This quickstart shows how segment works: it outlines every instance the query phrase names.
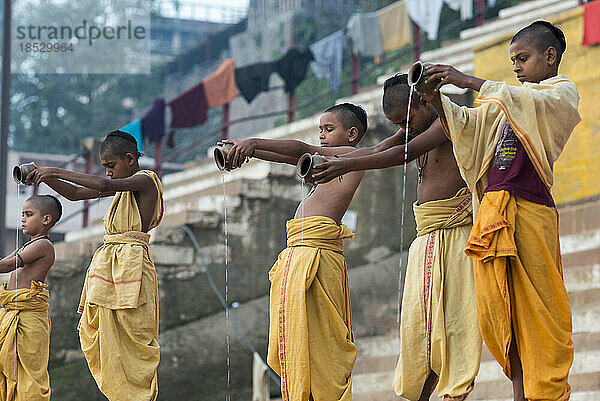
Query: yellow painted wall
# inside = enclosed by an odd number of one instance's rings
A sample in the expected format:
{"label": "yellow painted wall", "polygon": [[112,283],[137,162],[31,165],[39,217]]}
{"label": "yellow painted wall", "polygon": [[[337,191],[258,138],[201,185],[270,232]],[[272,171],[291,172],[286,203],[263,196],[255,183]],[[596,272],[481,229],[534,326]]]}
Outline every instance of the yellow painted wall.
{"label": "yellow painted wall", "polygon": [[[580,200],[600,194],[600,45],[585,47],[581,45],[583,34],[583,6],[557,16],[550,20],[563,29],[567,42],[567,50],[563,56],[559,72],[568,75],[577,85],[580,95],[579,111],[583,120],[575,129],[560,157],[554,165],[554,186],[552,192],[557,204],[563,204]],[[512,35],[508,35],[475,51],[474,68],[475,75],[482,78],[503,81],[518,85],[509,57],[508,48]]]}

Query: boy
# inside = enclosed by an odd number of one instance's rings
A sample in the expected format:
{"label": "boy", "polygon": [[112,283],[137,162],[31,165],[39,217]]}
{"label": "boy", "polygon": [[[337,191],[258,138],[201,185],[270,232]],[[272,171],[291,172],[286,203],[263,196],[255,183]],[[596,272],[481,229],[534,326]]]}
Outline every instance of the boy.
{"label": "boy", "polygon": [[156,371],[159,361],[160,351],[158,341],[158,295],[156,271],[148,248],[149,236],[148,231],[159,224],[163,214],[162,184],[155,172],[139,169],[136,139],[121,130],[109,133],[100,146],[100,157],[109,179],[56,168],[37,167],[26,179],[36,183],[44,182],[57,192],[71,200],[91,199],[101,197],[116,196],[103,220],[106,232],[104,243],[95,253],[86,275],[78,311],[82,315],[78,326],[81,346],[92,374],[102,392],[111,401],[139,401],[156,400],[158,392]]}
{"label": "boy", "polygon": [[[281,376],[281,391],[283,401],[334,400],[351,401],[352,371],[357,352],[352,338],[350,304],[346,265],[343,253],[343,240],[355,236],[341,221],[363,177],[364,172],[352,172],[341,180],[315,186],[298,207],[294,219],[287,222],[287,248],[281,252],[268,274],[271,282],[270,299],[270,318],[268,364]],[[361,107],[345,102],[327,109],[320,118],[320,147],[293,140],[273,140],[253,138],[237,142],[228,156],[234,168],[240,166],[245,159],[252,156],[266,160],[295,164],[304,153],[319,153],[325,155],[338,155],[352,151],[368,129],[366,113]]]}
{"label": "boy", "polygon": [[[410,246],[401,313],[401,349],[394,379],[394,391],[407,400],[428,400],[438,382],[438,396],[447,400],[464,400],[473,388],[473,382],[478,372],[482,345],[475,308],[475,293],[472,263],[463,251],[472,226],[471,195],[461,177],[452,152],[452,145],[446,137],[439,121],[437,113],[430,103],[413,93],[410,115],[406,162],[416,159],[419,176],[418,183],[418,201],[413,206],[417,227],[417,237]],[[384,84],[383,109],[388,120],[402,127],[397,133],[373,147],[360,149],[316,167],[318,183],[352,171],[390,167],[405,163],[405,132],[410,89],[406,73],[389,78]]]}
{"label": "boy", "polygon": [[568,373],[573,360],[572,326],[569,299],[563,281],[558,235],[558,215],[550,190],[553,180],[552,167],[574,128],[581,120],[578,110],[579,95],[576,86],[568,77],[558,74],[559,63],[566,48],[565,36],[560,29],[546,21],[536,21],[518,32],[512,39],[509,52],[516,76],[524,84],[519,87],[500,82],[487,81],[461,73],[449,66],[439,65],[427,69],[428,81],[441,80],[437,87],[449,83],[479,91],[476,108],[459,107],[435,91],[424,95],[431,99],[453,144],[454,153],[463,177],[474,194],[474,206],[479,207],[466,250],[474,261],[478,318],[483,338],[492,354],[512,381],[515,399],[544,400],[567,400],[570,396]]}
{"label": "boy", "polygon": [[23,206],[21,220],[23,233],[30,236],[31,240],[0,261],[0,272],[5,273],[11,271],[10,279],[0,287],[0,371],[0,399],[5,400],[23,399],[50,400],[51,392],[48,373],[49,346],[51,325],[48,310],[49,292],[45,283],[46,276],[55,259],[54,248],[48,237],[48,232],[60,219],[62,212],[61,203],[52,195],[34,195],[26,200]]}

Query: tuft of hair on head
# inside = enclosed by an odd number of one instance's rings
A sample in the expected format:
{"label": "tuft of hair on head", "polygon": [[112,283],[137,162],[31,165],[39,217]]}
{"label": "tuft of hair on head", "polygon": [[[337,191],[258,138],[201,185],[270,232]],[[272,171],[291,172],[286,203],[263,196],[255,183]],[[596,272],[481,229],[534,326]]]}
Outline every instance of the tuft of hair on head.
{"label": "tuft of hair on head", "polygon": [[[382,102],[383,109],[385,114],[389,114],[395,110],[402,109],[407,109],[409,97],[410,97],[410,87],[408,83],[408,75],[404,73],[405,74],[397,74],[387,79],[384,83],[384,92]],[[420,97],[416,91],[414,91],[411,102],[411,106],[416,106],[420,100]]]}
{"label": "tuft of hair on head", "polygon": [[99,149],[100,154],[107,152],[112,155],[117,156],[124,160],[127,153],[131,153],[137,160],[142,155],[138,151],[137,140],[130,134],[120,130],[115,130],[108,133],[106,137],[102,142]]}
{"label": "tuft of hair on head", "polygon": [[52,218],[52,222],[51,227],[55,225],[60,219],[62,215],[62,206],[59,200],[55,196],[51,195],[33,195],[25,201],[29,203],[34,207],[39,210],[42,216],[49,214]]}
{"label": "tuft of hair on head", "polygon": [[353,127],[356,127],[358,132],[357,143],[361,140],[368,128],[367,121],[367,114],[363,107],[350,103],[341,103],[325,109],[324,114],[329,112],[334,113],[341,123],[344,130],[347,130]]}
{"label": "tuft of hair on head", "polygon": [[525,42],[534,48],[539,54],[543,54],[549,47],[555,47],[557,54],[557,67],[561,60],[562,56],[566,49],[566,40],[563,31],[555,25],[547,21],[538,20],[523,28],[514,35],[511,41],[511,44],[515,42]]}

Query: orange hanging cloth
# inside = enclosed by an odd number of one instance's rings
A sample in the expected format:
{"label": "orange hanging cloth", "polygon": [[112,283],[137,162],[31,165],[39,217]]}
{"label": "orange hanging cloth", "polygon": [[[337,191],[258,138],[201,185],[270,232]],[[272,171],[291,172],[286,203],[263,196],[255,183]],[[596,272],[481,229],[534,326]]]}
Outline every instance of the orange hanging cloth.
{"label": "orange hanging cloth", "polygon": [[203,80],[204,90],[208,107],[210,108],[222,106],[228,103],[238,95],[235,80],[235,66],[234,61],[230,59],[226,59],[216,71]]}

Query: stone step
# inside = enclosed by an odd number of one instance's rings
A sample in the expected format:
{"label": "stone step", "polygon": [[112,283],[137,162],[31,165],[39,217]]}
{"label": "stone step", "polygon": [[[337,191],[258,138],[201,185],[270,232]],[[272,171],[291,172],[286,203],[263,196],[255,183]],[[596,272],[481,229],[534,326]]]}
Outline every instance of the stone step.
{"label": "stone step", "polygon": [[600,196],[599,198],[587,200],[582,203],[568,205],[559,207],[559,229],[562,236],[566,235],[577,234],[596,229],[600,229],[600,215],[596,212],[600,206]]}
{"label": "stone step", "polygon": [[[492,360],[482,362],[473,393],[469,399],[502,399],[510,396],[511,392],[510,382],[505,377],[499,364]],[[392,390],[393,370],[382,372],[355,374],[353,384],[353,401],[368,400],[401,399],[398,397],[394,398]],[[580,388],[591,391],[600,391],[600,383],[597,379],[600,371],[600,349],[577,352],[574,363],[571,369],[571,383],[574,393]]]}
{"label": "stone step", "polygon": [[575,234],[567,235],[561,235],[560,240],[561,253],[564,255],[570,255],[570,254],[596,250],[596,252],[600,254],[600,229],[593,229],[580,232]]}
{"label": "stone step", "polygon": [[[381,392],[365,394],[353,394],[352,401],[404,401],[404,399],[395,395],[392,391],[387,392]],[[600,391],[573,391],[571,395],[570,401],[596,401],[600,400]],[[513,401],[512,393],[510,393],[503,398],[478,398],[475,388],[473,392],[468,398],[468,400],[502,401]],[[440,401],[442,400],[434,395],[429,399],[432,401]],[[281,399],[275,399],[271,401],[281,401]]]}
{"label": "stone step", "polygon": [[[372,373],[390,371],[394,371],[397,360],[399,349],[399,339],[386,336],[382,337],[373,337],[368,340],[374,343],[378,343],[378,346],[366,350],[361,341],[357,341],[358,353],[358,357],[354,370],[354,374]],[[591,333],[579,333],[573,335],[573,340],[576,352],[583,352],[600,350],[600,332],[595,332]],[[482,362],[492,361],[494,360],[491,354],[484,345],[481,358]]]}
{"label": "stone step", "polygon": [[[381,400],[401,400],[394,396],[391,390],[391,385],[399,347],[399,338],[391,336],[381,336],[357,340],[358,356],[354,371],[354,400],[376,401]],[[596,331],[592,333],[580,333],[573,336],[576,351],[574,363],[571,369],[570,382],[574,392],[572,399],[585,399],[582,394],[593,395],[600,391],[600,332]],[[482,355],[482,362],[477,379],[478,384],[469,399],[500,400],[511,395],[511,384],[504,376],[500,367],[493,358],[485,346]]]}

